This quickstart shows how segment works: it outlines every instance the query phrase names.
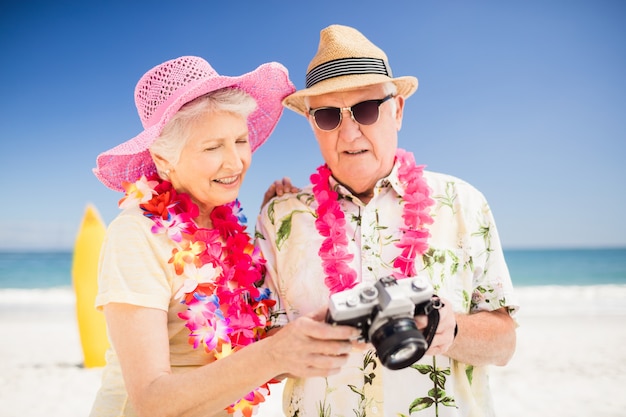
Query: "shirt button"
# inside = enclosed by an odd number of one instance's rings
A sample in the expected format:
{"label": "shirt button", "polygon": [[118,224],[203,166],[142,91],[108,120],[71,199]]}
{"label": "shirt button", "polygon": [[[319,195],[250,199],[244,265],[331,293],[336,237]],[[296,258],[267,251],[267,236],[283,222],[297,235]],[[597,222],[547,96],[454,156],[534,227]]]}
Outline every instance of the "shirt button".
{"label": "shirt button", "polygon": [[375,406],[371,408],[371,410],[374,414],[378,414],[378,408]]}

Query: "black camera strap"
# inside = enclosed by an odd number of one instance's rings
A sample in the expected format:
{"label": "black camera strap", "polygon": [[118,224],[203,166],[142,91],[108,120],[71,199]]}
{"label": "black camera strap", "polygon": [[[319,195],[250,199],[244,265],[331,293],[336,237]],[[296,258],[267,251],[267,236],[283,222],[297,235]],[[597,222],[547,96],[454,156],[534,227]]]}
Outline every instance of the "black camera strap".
{"label": "black camera strap", "polygon": [[428,318],[428,324],[422,333],[426,341],[428,346],[430,347],[436,333],[440,318],[439,311],[444,305],[444,304],[438,296],[433,296],[430,305],[426,306],[425,309],[424,314],[426,314]]}

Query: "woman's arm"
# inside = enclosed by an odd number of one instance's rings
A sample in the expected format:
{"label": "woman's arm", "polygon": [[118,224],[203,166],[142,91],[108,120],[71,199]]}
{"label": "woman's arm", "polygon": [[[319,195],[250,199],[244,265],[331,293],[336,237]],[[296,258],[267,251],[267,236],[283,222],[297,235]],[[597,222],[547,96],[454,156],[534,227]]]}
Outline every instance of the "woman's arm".
{"label": "woman's arm", "polygon": [[126,387],[132,403],[140,417],[213,415],[277,375],[288,374],[300,377],[325,376],[337,373],[345,363],[352,346],[349,340],[359,332],[348,326],[332,326],[310,317],[302,317],[284,327],[276,335],[250,345],[232,355],[184,373],[172,374],[169,359],[169,342],[167,332],[167,315],[166,311],[118,303],[110,303],[105,306],[104,310],[113,346],[119,358]]}

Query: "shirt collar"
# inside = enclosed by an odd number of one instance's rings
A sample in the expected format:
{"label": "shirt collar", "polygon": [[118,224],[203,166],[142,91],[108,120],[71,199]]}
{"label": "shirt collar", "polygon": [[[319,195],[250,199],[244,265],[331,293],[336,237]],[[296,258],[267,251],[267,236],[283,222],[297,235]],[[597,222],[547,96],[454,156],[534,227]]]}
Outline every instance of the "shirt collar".
{"label": "shirt collar", "polygon": [[[390,187],[400,196],[404,196],[405,188],[402,184],[398,176],[399,163],[396,161],[389,175],[378,180],[374,188],[374,198],[384,190]],[[341,184],[331,175],[329,179],[330,187],[336,191],[340,196],[355,201],[360,200],[354,196],[348,189]]]}

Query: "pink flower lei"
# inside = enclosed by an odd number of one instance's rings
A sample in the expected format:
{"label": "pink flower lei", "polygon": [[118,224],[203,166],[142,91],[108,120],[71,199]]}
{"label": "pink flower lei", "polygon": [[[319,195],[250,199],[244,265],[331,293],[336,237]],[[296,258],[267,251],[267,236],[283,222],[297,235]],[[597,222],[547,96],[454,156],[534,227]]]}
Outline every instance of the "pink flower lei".
{"label": "pink flower lei", "polygon": [[[357,283],[358,273],[348,265],[355,256],[348,251],[348,238],[345,230],[346,220],[338,200],[338,193],[330,187],[329,179],[332,174],[327,165],[321,165],[311,177],[314,197],[318,204],[315,226],[321,236],[325,237],[318,252],[326,275],[325,283],[332,294],[354,287]],[[404,226],[400,228],[402,236],[399,242],[394,245],[402,251],[394,260],[393,265],[396,270],[393,274],[397,279],[416,276],[414,263],[416,256],[424,254],[428,248],[428,239],[430,235],[426,225],[432,224],[433,220],[429,213],[429,207],[435,203],[430,197],[430,189],[423,175],[424,165],[416,166],[413,154],[399,148],[396,153],[396,159],[399,163],[398,176],[405,189],[403,211]]]}
{"label": "pink flower lei", "polygon": [[[154,234],[166,234],[176,245],[169,260],[178,276],[184,273],[190,278],[186,278],[175,296],[188,308],[179,314],[189,330],[189,343],[195,348],[203,347],[206,353],[219,360],[256,341],[265,337],[270,315],[270,309],[276,302],[269,299],[269,290],[259,288],[265,273],[265,260],[251,242],[243,224],[246,220],[238,201],[214,208],[210,216],[214,229],[198,227],[194,221],[200,211],[187,194],[177,193],[170,183],[155,176],[148,178],[142,176],[137,182],[123,184],[127,195],[118,202],[121,209],[137,204],[154,223],[151,230]],[[269,383],[278,382],[272,379],[227,408],[228,413],[240,416],[250,417],[269,393]]]}

